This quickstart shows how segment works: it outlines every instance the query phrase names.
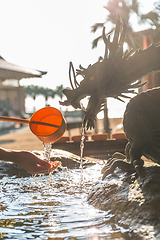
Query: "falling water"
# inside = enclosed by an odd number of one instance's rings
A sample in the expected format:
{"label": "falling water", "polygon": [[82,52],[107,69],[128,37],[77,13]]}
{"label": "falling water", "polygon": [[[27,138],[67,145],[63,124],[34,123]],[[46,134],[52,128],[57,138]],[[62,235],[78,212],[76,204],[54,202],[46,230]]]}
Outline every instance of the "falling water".
{"label": "falling water", "polygon": [[50,160],[51,148],[52,150],[51,145],[53,144],[49,143],[45,143],[43,144],[44,146],[44,160],[48,161],[49,163]]}
{"label": "falling water", "polygon": [[81,175],[83,171],[83,157],[84,145],[85,135],[84,137],[85,129],[83,126],[82,128],[81,140],[80,145],[80,163]]}

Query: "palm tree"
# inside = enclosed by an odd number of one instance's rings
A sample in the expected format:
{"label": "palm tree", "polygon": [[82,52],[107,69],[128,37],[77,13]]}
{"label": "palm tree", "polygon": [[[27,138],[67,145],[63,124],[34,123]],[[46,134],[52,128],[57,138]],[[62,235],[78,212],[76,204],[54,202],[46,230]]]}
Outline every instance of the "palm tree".
{"label": "palm tree", "polygon": [[[26,86],[25,89],[25,97],[29,96],[33,98],[34,102],[35,100],[37,95],[39,95],[39,87],[38,86],[30,85],[31,86]],[[35,107],[34,105],[34,110],[33,110],[35,113]]]}
{"label": "palm tree", "polygon": [[[116,17],[117,15],[121,17],[125,23],[126,25],[126,43],[127,41],[129,47],[135,49],[142,47],[141,45],[142,45],[139,40],[137,42],[137,34],[139,33],[135,33],[132,28],[130,21],[129,21],[131,14],[135,13],[137,16],[138,21],[140,24],[146,22],[148,22],[153,30],[154,34],[154,39],[156,42],[160,41],[160,23],[159,19],[160,1],[156,2],[155,3],[155,9],[152,11],[146,14],[140,14],[139,9],[140,1],[136,0],[129,1],[125,0],[109,0],[106,5],[105,8],[108,12],[108,14],[105,22],[101,23],[97,23],[92,26],[92,32],[94,33],[96,32],[98,28],[102,28],[107,24],[105,23],[111,22],[114,26],[116,23]],[[102,36],[100,36],[93,40],[92,44],[92,48],[98,47],[96,46],[101,38],[102,40]],[[113,31],[115,27],[113,26],[110,32],[106,35],[110,35]]]}
{"label": "palm tree", "polygon": [[26,98],[27,96],[31,96],[35,101],[36,96],[39,94],[39,87],[37,86],[31,85],[29,86],[25,86],[25,94]]}
{"label": "palm tree", "polygon": [[45,98],[45,105],[48,106],[48,99],[50,96],[54,98],[55,95],[53,90],[48,88],[45,88],[43,92],[43,94]]}
{"label": "palm tree", "polygon": [[35,100],[37,95],[43,95],[45,99],[45,104],[47,107],[48,103],[48,98],[50,97],[54,98],[56,94],[57,95],[61,98],[62,98],[62,95],[63,85],[57,86],[56,90],[55,90],[48,88],[44,88],[39,86],[33,85],[29,85],[31,86],[25,86],[25,97],[30,96]]}
{"label": "palm tree", "polygon": [[56,96],[57,94],[62,100],[63,94],[62,95],[63,85],[60,85],[59,87],[58,85],[55,91]]}

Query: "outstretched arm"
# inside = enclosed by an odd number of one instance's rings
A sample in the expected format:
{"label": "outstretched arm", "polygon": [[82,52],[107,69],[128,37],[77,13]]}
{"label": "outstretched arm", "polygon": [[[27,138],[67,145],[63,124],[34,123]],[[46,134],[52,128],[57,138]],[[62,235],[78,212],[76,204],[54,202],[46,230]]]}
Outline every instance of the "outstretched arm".
{"label": "outstretched arm", "polygon": [[48,173],[53,171],[57,167],[62,164],[58,161],[52,162],[48,162],[39,158],[34,154],[30,152],[26,151],[10,150],[2,148],[0,148],[0,160],[13,162],[20,166],[32,174],[44,173]]}

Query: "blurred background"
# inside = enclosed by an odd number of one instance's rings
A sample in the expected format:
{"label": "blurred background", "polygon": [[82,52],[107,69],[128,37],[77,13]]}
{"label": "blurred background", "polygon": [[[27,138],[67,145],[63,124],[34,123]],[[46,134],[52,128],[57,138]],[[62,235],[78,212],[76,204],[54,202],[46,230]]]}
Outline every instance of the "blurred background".
{"label": "blurred background", "polygon": [[[85,68],[97,61],[100,56],[104,57],[104,44],[101,39],[102,27],[106,26],[106,34],[115,28],[116,18],[116,11],[128,24],[127,35],[125,48],[131,48],[135,49],[140,48],[144,49],[152,43],[160,41],[160,23],[159,19],[160,11],[160,1],[152,0],[148,1],[142,0],[97,0],[83,0],[79,1],[71,0],[59,0],[61,1],[43,0],[0,0],[0,7],[1,11],[0,18],[0,31],[1,35],[0,42],[0,115],[16,116],[27,118],[37,110],[48,105],[55,107],[61,110],[70,123],[81,122],[83,117],[83,112],[75,112],[72,107],[64,107],[59,105],[59,100],[65,100],[62,94],[62,89],[70,86],[68,74],[69,66],[69,62],[72,61],[75,68],[78,68],[80,63]],[[122,121],[123,115],[127,101],[124,103],[108,98],[107,105],[108,110],[107,115],[110,119],[110,128],[114,131],[122,131]],[[145,88],[151,88],[155,86],[159,86],[158,78],[152,75],[148,77],[148,84]],[[98,131],[105,132],[104,125],[100,123]],[[103,112],[97,116],[103,123],[104,114]],[[7,127],[6,123],[0,123],[0,129]],[[23,74],[17,76],[17,72]]]}

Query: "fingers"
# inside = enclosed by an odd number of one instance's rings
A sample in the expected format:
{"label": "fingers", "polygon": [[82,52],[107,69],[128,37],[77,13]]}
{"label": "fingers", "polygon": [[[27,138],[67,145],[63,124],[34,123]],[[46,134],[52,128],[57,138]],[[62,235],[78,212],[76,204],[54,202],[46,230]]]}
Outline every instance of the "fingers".
{"label": "fingers", "polygon": [[59,162],[61,161],[47,162],[43,160],[40,160],[40,162],[36,164],[36,169],[34,169],[34,172],[37,173],[48,173],[53,171],[59,166],[63,163]]}
{"label": "fingers", "polygon": [[30,152],[24,151],[20,151],[22,152],[18,152],[17,155],[16,159],[18,159],[18,161],[14,162],[32,174],[44,173],[48,173],[54,171],[60,164],[61,166],[61,162],[57,161],[52,162],[48,162],[44,160],[41,159],[34,154]]}
{"label": "fingers", "polygon": [[63,164],[59,161],[53,161],[55,162],[50,162],[52,166],[53,169],[53,167],[56,168],[61,165]]}
{"label": "fingers", "polygon": [[36,165],[38,165],[36,166],[42,168],[47,169],[51,168],[51,163],[44,160],[39,159]]}

